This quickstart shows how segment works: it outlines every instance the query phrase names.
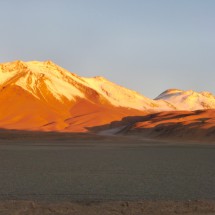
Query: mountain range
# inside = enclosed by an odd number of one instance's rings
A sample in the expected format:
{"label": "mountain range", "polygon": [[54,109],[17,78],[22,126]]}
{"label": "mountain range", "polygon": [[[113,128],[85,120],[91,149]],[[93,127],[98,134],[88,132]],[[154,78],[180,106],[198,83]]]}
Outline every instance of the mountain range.
{"label": "mountain range", "polygon": [[189,111],[215,109],[215,98],[210,92],[196,92],[191,90],[185,91],[177,89],[168,89],[153,99],[148,98],[134,91],[125,88],[109,81],[103,77],[99,76],[91,78],[81,77],[76,74],[72,73],[50,61],[41,62],[35,61],[26,62],[20,61],[14,61],[0,64],[0,127],[6,129],[34,130],[53,131],[61,131],[84,132],[90,130],[90,128],[97,126],[107,125],[114,121],[118,121],[129,116],[144,116],[155,113],[172,111],[176,113],[179,111]]}

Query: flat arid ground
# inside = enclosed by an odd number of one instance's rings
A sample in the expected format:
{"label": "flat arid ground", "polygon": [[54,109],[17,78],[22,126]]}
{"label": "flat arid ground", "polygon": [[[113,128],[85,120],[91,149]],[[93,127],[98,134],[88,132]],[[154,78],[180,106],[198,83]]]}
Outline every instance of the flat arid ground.
{"label": "flat arid ground", "polygon": [[215,172],[214,168],[215,158],[215,145],[211,142],[185,142],[149,140],[132,137],[110,136],[102,136],[83,134],[9,131],[1,130],[0,136],[0,214],[77,214],[198,214],[215,214]]}

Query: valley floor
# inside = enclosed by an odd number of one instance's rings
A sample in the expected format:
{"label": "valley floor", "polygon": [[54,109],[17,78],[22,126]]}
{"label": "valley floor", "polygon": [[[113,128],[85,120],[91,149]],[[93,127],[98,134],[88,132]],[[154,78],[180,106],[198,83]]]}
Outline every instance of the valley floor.
{"label": "valley floor", "polygon": [[109,137],[84,134],[23,132],[7,131],[0,131],[0,214],[71,214],[177,214],[215,214],[215,145],[207,143],[193,143],[166,142],[138,139],[131,137]]}

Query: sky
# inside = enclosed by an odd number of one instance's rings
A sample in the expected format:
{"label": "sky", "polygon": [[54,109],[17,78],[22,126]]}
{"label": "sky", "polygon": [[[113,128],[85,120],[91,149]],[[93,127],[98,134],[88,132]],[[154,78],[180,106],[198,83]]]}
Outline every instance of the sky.
{"label": "sky", "polygon": [[177,88],[185,90],[209,91],[215,94],[214,80],[215,76],[215,0],[209,0],[36,0],[0,0],[1,11],[0,16],[0,62],[7,62],[17,60],[29,61],[34,60],[42,61],[50,60],[72,72],[84,77],[103,76],[111,81],[136,91],[148,97],[153,98],[168,88]]}

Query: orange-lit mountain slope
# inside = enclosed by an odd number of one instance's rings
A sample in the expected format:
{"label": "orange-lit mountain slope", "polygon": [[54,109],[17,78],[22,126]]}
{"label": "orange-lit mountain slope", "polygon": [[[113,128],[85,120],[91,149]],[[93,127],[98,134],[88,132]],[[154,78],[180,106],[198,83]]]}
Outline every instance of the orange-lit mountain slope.
{"label": "orange-lit mountain slope", "polygon": [[[134,92],[113,84],[113,86],[110,93],[114,93],[114,87],[119,88],[116,97],[109,95],[105,87],[102,83],[98,86],[94,86],[93,79],[82,78],[59,67],[50,61],[44,62],[33,62],[25,63],[17,60],[16,62],[1,64],[0,69],[0,127],[10,129],[45,130],[76,131],[87,131],[87,127],[108,123],[115,120],[118,120],[125,116],[130,115],[143,114],[142,110],[135,109],[133,106],[135,102],[141,104],[143,99],[143,105],[151,105],[150,100]],[[101,78],[96,77],[94,82],[98,82]],[[126,100],[129,96],[128,107],[126,105]],[[120,104],[121,100],[125,105],[125,107]],[[117,96],[123,96],[126,98],[117,98]]]}

